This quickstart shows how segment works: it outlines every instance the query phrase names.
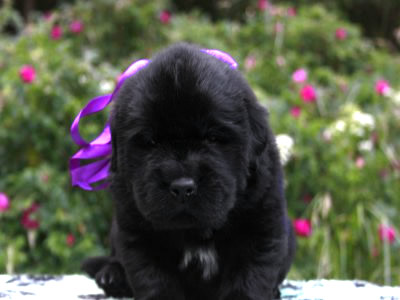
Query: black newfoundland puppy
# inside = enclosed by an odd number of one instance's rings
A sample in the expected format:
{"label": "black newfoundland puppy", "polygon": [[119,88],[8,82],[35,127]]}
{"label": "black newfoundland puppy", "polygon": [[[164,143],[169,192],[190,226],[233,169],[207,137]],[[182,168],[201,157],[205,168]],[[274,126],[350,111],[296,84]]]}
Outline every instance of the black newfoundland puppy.
{"label": "black newfoundland puppy", "polygon": [[274,136],[267,123],[266,112],[258,103],[254,94],[239,72],[227,64],[191,45],[177,44],[159,53],[147,66],[125,81],[116,98],[111,118],[112,145],[111,190],[116,211],[111,232],[112,256],[90,258],[83,263],[83,268],[110,297],[133,296],[135,300],[267,300],[280,298],[278,287],[288,273],[294,254],[295,242],[291,224],[287,216],[283,185],[283,174]]}

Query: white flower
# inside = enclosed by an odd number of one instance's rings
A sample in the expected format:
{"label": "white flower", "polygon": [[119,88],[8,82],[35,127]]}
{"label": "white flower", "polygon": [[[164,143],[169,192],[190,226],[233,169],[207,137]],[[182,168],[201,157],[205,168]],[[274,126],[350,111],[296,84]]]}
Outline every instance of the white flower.
{"label": "white flower", "polygon": [[276,143],[279,151],[282,164],[285,165],[288,161],[293,153],[293,150],[294,142],[293,138],[286,134],[280,134],[276,136]]}
{"label": "white flower", "polygon": [[344,132],[346,128],[346,124],[345,121],[341,120],[339,120],[335,123],[334,128],[337,132]]}
{"label": "white flower", "polygon": [[332,140],[332,136],[333,134],[331,128],[327,128],[322,132],[322,136],[324,141],[328,142]]}
{"label": "white flower", "polygon": [[371,114],[364,113],[360,111],[355,111],[352,115],[352,121],[365,128],[372,129],[375,127],[375,121]]}
{"label": "white flower", "polygon": [[400,91],[396,91],[398,92],[393,93],[389,96],[391,96],[391,98],[396,105],[400,105]]}
{"label": "white flower", "polygon": [[80,77],[79,75],[78,81],[81,85],[86,84],[88,80],[87,76],[85,75],[81,75]]}
{"label": "white flower", "polygon": [[362,137],[365,133],[366,130],[372,130],[375,126],[375,121],[372,115],[356,110],[351,115],[349,126],[349,129],[350,133],[356,136]]}
{"label": "white flower", "polygon": [[368,152],[372,150],[373,148],[373,144],[371,140],[363,140],[365,141],[361,141],[358,146],[359,150],[362,151]]}
{"label": "white flower", "polygon": [[92,62],[94,60],[99,56],[98,51],[94,49],[86,48],[83,52],[83,56],[84,60],[88,62]]}
{"label": "white flower", "polygon": [[114,86],[114,83],[112,81],[108,80],[102,80],[100,83],[99,87],[102,94],[103,93],[107,93],[111,92]]}
{"label": "white flower", "polygon": [[347,127],[347,125],[345,121],[341,119],[339,119],[333,123],[327,128],[323,131],[322,135],[324,140],[326,141],[330,141],[333,137],[345,131]]}
{"label": "white flower", "polygon": [[37,48],[31,52],[31,56],[33,61],[37,61],[41,60],[44,54],[44,52],[42,48]]}
{"label": "white flower", "polygon": [[365,131],[363,127],[358,126],[354,126],[354,123],[353,125],[352,123],[353,126],[350,126],[350,132],[352,135],[360,137],[364,136]]}

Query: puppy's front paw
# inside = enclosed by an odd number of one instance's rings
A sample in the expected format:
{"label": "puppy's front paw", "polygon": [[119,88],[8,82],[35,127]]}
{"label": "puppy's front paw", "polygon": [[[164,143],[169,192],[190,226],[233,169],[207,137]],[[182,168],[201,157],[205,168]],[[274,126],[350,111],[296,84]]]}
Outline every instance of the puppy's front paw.
{"label": "puppy's front paw", "polygon": [[262,293],[257,293],[238,291],[232,291],[227,295],[222,297],[221,299],[226,300],[279,300],[280,298],[280,294],[276,299],[275,296],[276,294],[273,295],[272,291],[270,292],[266,291]]}
{"label": "puppy's front paw", "polygon": [[275,288],[273,293],[274,299],[275,300],[280,300],[281,298],[281,294],[278,286],[277,288]]}
{"label": "puppy's front paw", "polygon": [[132,297],[132,292],[128,284],[126,277],[125,272],[122,266],[117,262],[111,262],[107,264],[96,274],[95,279],[98,286],[104,290],[106,296],[111,297]]}
{"label": "puppy's front paw", "polygon": [[110,262],[110,257],[108,256],[98,256],[96,257],[91,257],[84,260],[81,265],[81,270],[88,274],[91,278],[95,278],[95,276],[104,266]]}

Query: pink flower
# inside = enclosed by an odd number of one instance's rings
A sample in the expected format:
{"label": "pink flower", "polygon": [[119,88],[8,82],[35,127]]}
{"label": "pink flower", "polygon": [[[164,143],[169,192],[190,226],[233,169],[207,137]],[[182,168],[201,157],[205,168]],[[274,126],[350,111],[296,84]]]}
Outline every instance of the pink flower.
{"label": "pink flower", "polygon": [[377,94],[382,95],[387,95],[390,90],[390,87],[389,82],[383,79],[379,80],[378,80],[375,85],[375,90]]}
{"label": "pink flower", "polygon": [[256,60],[255,56],[251,55],[247,57],[246,57],[245,61],[244,66],[247,71],[252,70],[256,65]]}
{"label": "pink flower", "polygon": [[265,11],[269,6],[270,5],[268,0],[258,0],[258,9],[261,11]]}
{"label": "pink flower", "polygon": [[276,64],[280,67],[284,66],[286,63],[286,59],[282,56],[277,56],[276,59]]}
{"label": "pink flower", "polygon": [[388,241],[391,245],[394,241],[396,236],[394,227],[388,226],[381,224],[378,229],[379,237],[381,241]]}
{"label": "pink flower", "polygon": [[275,34],[276,33],[281,33],[283,31],[284,27],[284,26],[281,22],[277,22],[274,27]]}
{"label": "pink flower", "polygon": [[323,141],[327,142],[331,142],[332,138],[332,134],[331,130],[327,129],[325,129],[322,133],[322,137]]}
{"label": "pink flower", "polygon": [[300,116],[301,112],[301,108],[297,106],[293,107],[292,107],[290,111],[290,113],[294,118],[298,118]]}
{"label": "pink flower", "polygon": [[356,161],[355,162],[356,167],[360,169],[364,167],[365,165],[365,161],[363,157],[357,157]]}
{"label": "pink flower", "polygon": [[389,174],[389,170],[387,169],[381,169],[379,172],[379,176],[383,179],[387,178],[387,177]]}
{"label": "pink flower", "polygon": [[379,136],[377,132],[375,131],[371,133],[370,140],[371,140],[373,144],[377,144],[379,141]]}
{"label": "pink flower", "polygon": [[309,194],[305,194],[303,197],[303,202],[306,203],[310,203],[312,201],[313,197]]}
{"label": "pink flower", "polygon": [[340,82],[342,83],[339,83],[339,87],[341,91],[345,93],[346,92],[348,91],[348,84],[344,82]]}
{"label": "pink flower", "polygon": [[306,70],[302,68],[298,69],[292,74],[292,80],[296,83],[302,83],[306,81],[308,76],[308,74]]}
{"label": "pink flower", "polygon": [[3,212],[9,209],[10,204],[9,203],[9,199],[5,193],[0,193],[0,212]]}
{"label": "pink flower", "polygon": [[49,182],[49,175],[47,173],[43,173],[40,177],[41,181],[46,184],[47,183]]}
{"label": "pink flower", "polygon": [[373,246],[371,250],[371,255],[373,258],[377,258],[375,257],[379,256],[379,249],[377,247]]}
{"label": "pink flower", "polygon": [[70,23],[69,28],[72,33],[78,34],[83,31],[84,27],[83,23],[82,22],[78,20],[74,20],[74,21]]}
{"label": "pink flower", "polygon": [[21,224],[22,224],[24,228],[29,230],[36,229],[39,227],[39,221],[31,218],[31,215],[36,212],[39,207],[39,204],[37,203],[33,203],[28,209],[24,210],[21,220]]}
{"label": "pink flower", "polygon": [[75,243],[75,236],[72,234],[68,234],[66,238],[66,244],[70,247],[72,247]]}
{"label": "pink flower", "polygon": [[343,40],[347,38],[347,33],[346,29],[342,28],[338,28],[335,33],[336,39],[341,40]]}
{"label": "pink flower", "polygon": [[294,225],[295,233],[299,236],[304,237],[308,237],[311,235],[312,231],[311,222],[307,219],[297,219],[295,220],[294,221]]}
{"label": "pink flower", "polygon": [[36,73],[34,67],[30,65],[25,65],[20,68],[19,73],[21,80],[26,83],[30,83],[34,81],[36,77]]}
{"label": "pink flower", "polygon": [[293,7],[289,7],[287,11],[287,13],[289,17],[293,17],[296,16],[297,13],[295,8]]}
{"label": "pink flower", "polygon": [[58,25],[57,25],[53,26],[53,27],[51,31],[51,38],[54,40],[59,40],[62,36],[63,32],[62,31],[62,27]]}
{"label": "pink flower", "polygon": [[286,11],[282,6],[275,6],[271,5],[268,7],[269,13],[272,16],[285,16],[287,12]]}
{"label": "pink flower", "polygon": [[171,17],[171,13],[169,12],[170,11],[164,10],[160,13],[159,18],[161,22],[161,23],[165,24],[169,24]]}
{"label": "pink flower", "polygon": [[46,12],[45,12],[43,16],[43,18],[46,19],[44,20],[48,22],[51,21],[52,17],[53,19],[53,13],[50,11]]}
{"label": "pink flower", "polygon": [[306,102],[314,102],[316,99],[316,93],[314,87],[311,85],[305,85],[300,91],[300,95],[303,101]]}

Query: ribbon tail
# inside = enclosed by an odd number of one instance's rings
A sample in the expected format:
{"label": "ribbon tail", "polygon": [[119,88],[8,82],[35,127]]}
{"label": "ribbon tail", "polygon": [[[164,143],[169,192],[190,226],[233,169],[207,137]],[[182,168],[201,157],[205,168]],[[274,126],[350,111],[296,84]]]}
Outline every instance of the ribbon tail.
{"label": "ribbon tail", "polygon": [[75,143],[80,146],[83,147],[88,145],[89,143],[84,140],[81,136],[79,132],[79,123],[81,119],[82,118],[89,115],[93,114],[103,109],[109,104],[112,99],[111,95],[109,94],[97,97],[93,99],[82,109],[74,120],[71,126],[70,130],[71,136]]}
{"label": "ribbon tail", "polygon": [[103,188],[109,184],[107,183],[102,183],[100,186],[92,187],[91,184],[107,179],[109,172],[110,166],[111,164],[110,159],[105,159],[85,165],[80,167],[79,160],[75,159],[70,159],[70,173],[72,181],[72,186],[78,186],[86,190],[95,190]]}

